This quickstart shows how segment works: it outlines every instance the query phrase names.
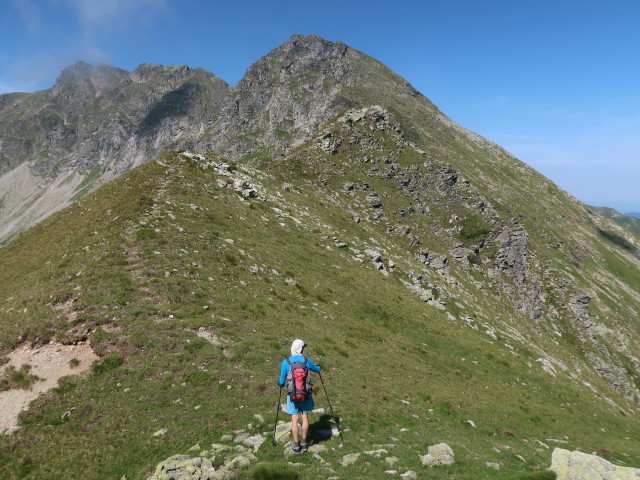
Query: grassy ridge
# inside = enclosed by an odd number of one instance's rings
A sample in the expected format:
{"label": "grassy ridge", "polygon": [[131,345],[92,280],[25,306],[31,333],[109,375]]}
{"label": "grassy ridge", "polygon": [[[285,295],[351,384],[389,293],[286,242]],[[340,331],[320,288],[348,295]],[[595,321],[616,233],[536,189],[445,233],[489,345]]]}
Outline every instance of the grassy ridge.
{"label": "grassy ridge", "polygon": [[[217,185],[224,177],[176,155],[168,155],[118,179],[39,225],[32,231],[1,250],[0,296],[2,307],[1,341],[5,352],[21,340],[44,341],[53,337],[76,341],[91,331],[90,340],[104,361],[85,378],[68,378],[55,390],[37,400],[21,418],[22,431],[0,439],[0,473],[8,478],[146,478],[158,462],[199,442],[203,446],[254,421],[253,413],[260,413],[270,422],[277,397],[276,374],[292,339],[301,336],[310,344],[310,356],[325,369],[325,378],[336,412],[342,417],[347,445],[324,456],[342,478],[381,478],[388,466],[374,459],[345,469],[336,462],[343,454],[373,449],[376,444],[397,443],[391,454],[400,457],[400,466],[420,471],[419,459],[428,445],[445,441],[453,447],[459,462],[452,468],[430,471],[431,478],[507,478],[549,465],[550,452],[533,441],[556,438],[584,451],[608,451],[610,459],[640,465],[639,423],[595,397],[584,386],[545,373],[533,363],[536,354],[517,344],[513,352],[483,333],[451,322],[445,313],[424,304],[401,284],[399,272],[386,277],[336,242],[386,241],[381,226],[357,225],[309,187],[295,162],[287,166],[294,188],[284,192],[278,173],[260,179],[266,190],[282,196],[248,200],[230,188]],[[315,478],[325,472],[316,460],[303,456],[303,478]],[[279,461],[282,450],[264,446],[258,455],[262,461]],[[214,344],[194,334],[201,328],[216,337]],[[488,461],[504,464],[498,473],[484,466]],[[74,405],[74,413],[63,421],[60,415]],[[163,427],[169,432],[160,438],[151,435]],[[327,407],[321,391],[316,404]],[[463,422],[470,418],[478,425],[475,429]],[[254,426],[255,431],[269,431],[269,426]]]}

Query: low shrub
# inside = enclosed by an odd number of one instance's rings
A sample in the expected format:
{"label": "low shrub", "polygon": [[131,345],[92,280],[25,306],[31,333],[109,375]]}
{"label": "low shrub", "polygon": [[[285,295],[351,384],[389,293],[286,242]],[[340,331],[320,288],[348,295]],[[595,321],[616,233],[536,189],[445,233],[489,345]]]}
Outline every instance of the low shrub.
{"label": "low shrub", "polygon": [[24,364],[17,370],[14,366],[7,366],[1,379],[0,377],[0,391],[4,391],[12,389],[31,389],[34,383],[41,379],[35,375],[30,373],[31,365]]}
{"label": "low shrub", "polygon": [[280,463],[265,463],[256,464],[252,471],[252,478],[256,480],[297,480],[300,478],[298,472],[288,465]]}

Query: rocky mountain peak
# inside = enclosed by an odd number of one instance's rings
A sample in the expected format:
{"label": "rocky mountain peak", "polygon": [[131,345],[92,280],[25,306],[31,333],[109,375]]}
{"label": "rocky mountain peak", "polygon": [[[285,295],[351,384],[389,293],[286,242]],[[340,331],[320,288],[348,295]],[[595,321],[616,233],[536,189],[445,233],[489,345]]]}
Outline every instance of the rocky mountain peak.
{"label": "rocky mountain peak", "polygon": [[349,50],[356,51],[341,42],[331,42],[315,35],[304,36],[300,34],[293,34],[288,42],[273,50],[253,64],[247,71],[243,79],[244,83],[262,82],[268,79],[268,71],[275,75],[281,72],[285,72],[289,74],[295,74],[304,69],[310,69],[329,73],[329,66],[345,56]]}
{"label": "rocky mountain peak", "polygon": [[122,79],[127,76],[127,71],[118,68],[102,64],[94,66],[82,61],[79,61],[63,70],[57,80],[52,92],[53,96],[59,96],[68,97],[73,96],[79,99],[90,97],[93,98],[98,97],[116,88]]}

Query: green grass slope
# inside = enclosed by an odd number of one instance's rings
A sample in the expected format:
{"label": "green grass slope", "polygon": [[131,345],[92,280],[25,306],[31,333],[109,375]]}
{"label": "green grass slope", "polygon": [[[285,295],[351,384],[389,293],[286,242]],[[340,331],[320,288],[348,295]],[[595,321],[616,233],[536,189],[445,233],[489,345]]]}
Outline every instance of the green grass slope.
{"label": "green grass slope", "polygon": [[[20,418],[21,431],[0,438],[0,477],[9,479],[76,478],[95,479],[146,478],[160,461],[197,443],[205,446],[240,428],[262,433],[273,428],[279,366],[293,339],[301,336],[309,345],[308,353],[324,370],[323,378],[344,431],[345,445],[330,439],[325,457],[339,478],[383,478],[388,467],[381,459],[364,457],[348,468],[337,463],[343,456],[395,443],[389,454],[400,458],[396,468],[424,472],[419,459],[429,445],[446,441],[456,451],[456,465],[428,471],[429,478],[508,479],[548,467],[556,439],[566,448],[598,452],[615,462],[640,466],[640,425],[629,403],[594,371],[576,372],[570,360],[586,355],[571,335],[548,337],[544,327],[522,316],[499,288],[483,290],[474,286],[493,253],[481,250],[477,271],[450,264],[457,284],[448,283],[418,262],[406,237],[387,232],[385,219],[369,219],[362,202],[363,221],[356,223],[339,191],[344,181],[364,182],[385,197],[385,215],[405,206],[394,184],[367,175],[372,164],[348,162],[355,157],[339,152],[331,156],[312,143],[265,172],[235,168],[232,175],[213,158],[196,160],[173,152],[124,175],[49,218],[0,250],[0,341],[4,355],[22,342],[41,343],[56,339],[70,344],[87,338],[102,359],[86,376],[64,378],[56,389],[37,399]],[[446,253],[448,242],[474,243],[492,230],[463,201],[433,193],[431,223],[417,222],[414,230],[425,248]],[[419,268],[443,309],[423,301],[405,285]],[[325,466],[311,456],[300,456],[302,479],[330,476]],[[635,275],[616,246],[603,246],[599,253],[625,274]],[[543,349],[571,367],[551,375],[540,366]],[[257,454],[261,461],[284,462],[281,449],[266,443]],[[425,162],[421,153],[403,148],[398,160],[403,167]],[[377,153],[397,147],[390,135],[375,132]],[[449,223],[451,212],[477,220],[453,229]],[[365,249],[381,250],[384,270],[371,263]],[[323,391],[316,392],[316,406],[328,408]],[[268,425],[255,425],[255,413],[265,416]],[[486,461],[502,464],[499,471],[486,467]],[[153,437],[163,427],[167,434]],[[60,417],[73,406],[72,415]]]}

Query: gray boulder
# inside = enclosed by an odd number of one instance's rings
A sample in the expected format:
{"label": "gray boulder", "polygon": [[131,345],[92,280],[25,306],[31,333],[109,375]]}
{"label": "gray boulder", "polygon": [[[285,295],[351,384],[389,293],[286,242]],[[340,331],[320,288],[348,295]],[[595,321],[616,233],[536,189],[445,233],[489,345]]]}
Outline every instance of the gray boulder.
{"label": "gray boulder", "polygon": [[421,463],[425,466],[431,467],[436,466],[454,465],[455,461],[454,453],[450,446],[444,443],[440,443],[440,444],[429,446],[427,454],[423,456],[419,456]]}
{"label": "gray boulder", "polygon": [[559,480],[640,480],[640,468],[624,467],[615,465],[602,458],[577,451],[572,452],[561,448],[556,448],[552,455],[552,463],[550,469],[556,473]]}

